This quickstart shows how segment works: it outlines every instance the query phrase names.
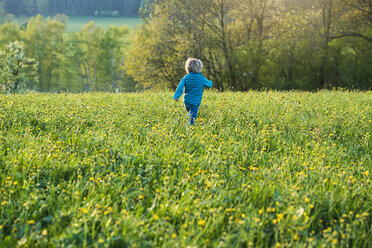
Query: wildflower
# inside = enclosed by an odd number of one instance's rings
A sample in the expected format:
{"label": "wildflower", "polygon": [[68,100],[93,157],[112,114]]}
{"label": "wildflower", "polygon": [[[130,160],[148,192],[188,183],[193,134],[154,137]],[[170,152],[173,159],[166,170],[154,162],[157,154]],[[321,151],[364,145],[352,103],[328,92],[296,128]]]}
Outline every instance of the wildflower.
{"label": "wildflower", "polygon": [[42,233],[42,236],[47,236],[47,232],[48,234],[47,229],[44,229]]}
{"label": "wildflower", "polygon": [[155,214],[154,216],[153,214],[153,218],[155,221],[159,220],[159,216]]}
{"label": "wildflower", "polygon": [[206,222],[205,220],[201,220],[199,221],[198,222],[198,226],[202,227],[205,226]]}
{"label": "wildflower", "polygon": [[80,208],[80,210],[83,214],[87,214],[88,213],[88,209],[84,208]]}
{"label": "wildflower", "polygon": [[35,224],[35,221],[34,220],[30,220],[29,219],[28,224],[31,225]]}
{"label": "wildflower", "polygon": [[277,214],[278,223],[279,222],[284,218],[284,214],[281,213]]}

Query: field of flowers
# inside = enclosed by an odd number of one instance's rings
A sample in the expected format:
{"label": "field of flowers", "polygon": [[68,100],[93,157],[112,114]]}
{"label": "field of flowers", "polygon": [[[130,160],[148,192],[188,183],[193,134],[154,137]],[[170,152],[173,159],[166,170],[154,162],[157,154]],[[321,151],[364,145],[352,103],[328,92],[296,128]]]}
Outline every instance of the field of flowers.
{"label": "field of flowers", "polygon": [[219,93],[210,91],[205,94],[196,127],[186,127],[187,117],[182,104],[172,101],[172,92],[129,94],[48,94],[0,95],[0,247],[14,246],[29,247],[268,247],[372,247],[372,199],[371,170],[372,92],[321,91],[317,93],[284,92]]}

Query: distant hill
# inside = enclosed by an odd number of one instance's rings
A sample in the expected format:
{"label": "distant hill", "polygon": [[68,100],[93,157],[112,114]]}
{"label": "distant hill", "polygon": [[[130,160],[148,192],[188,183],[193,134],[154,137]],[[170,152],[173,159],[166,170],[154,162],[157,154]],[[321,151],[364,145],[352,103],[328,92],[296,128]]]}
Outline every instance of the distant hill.
{"label": "distant hill", "polygon": [[11,13],[17,16],[31,16],[39,14],[50,16],[58,13],[75,16],[111,16],[109,17],[117,16],[134,17],[138,16],[139,7],[147,1],[145,0],[70,0],[0,0],[0,2],[3,2],[6,13]]}

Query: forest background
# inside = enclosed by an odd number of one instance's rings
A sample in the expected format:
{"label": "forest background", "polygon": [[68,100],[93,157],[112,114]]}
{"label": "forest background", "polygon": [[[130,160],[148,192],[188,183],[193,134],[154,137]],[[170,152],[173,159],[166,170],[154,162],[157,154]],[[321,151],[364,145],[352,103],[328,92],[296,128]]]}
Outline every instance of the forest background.
{"label": "forest background", "polygon": [[[214,82],[214,87],[219,91],[230,90],[246,91],[251,89],[312,90],[332,88],[370,89],[372,84],[372,2],[368,0],[314,0],[158,0],[151,1],[129,0],[110,0],[104,1],[70,0],[0,0],[0,80],[2,92],[17,92],[27,90],[58,92],[106,91],[125,92],[152,89],[175,88],[184,74],[184,61],[189,57],[198,57],[206,64],[203,73]],[[92,22],[88,24],[79,32],[65,32],[69,16],[142,17],[142,24],[135,29],[124,26],[99,27]],[[25,23],[17,23],[15,19],[24,16],[30,17]]]}

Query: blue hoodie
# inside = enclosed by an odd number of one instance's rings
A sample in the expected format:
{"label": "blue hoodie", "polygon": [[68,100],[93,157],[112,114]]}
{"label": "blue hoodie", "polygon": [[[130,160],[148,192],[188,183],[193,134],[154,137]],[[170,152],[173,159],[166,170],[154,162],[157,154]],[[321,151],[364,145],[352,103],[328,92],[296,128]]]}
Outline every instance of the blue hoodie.
{"label": "blue hoodie", "polygon": [[183,102],[189,104],[200,106],[204,89],[204,87],[212,88],[212,81],[208,80],[200,73],[197,73],[191,72],[185,76],[181,81],[179,84],[173,97],[174,99],[178,99],[183,93],[184,90],[185,92]]}

